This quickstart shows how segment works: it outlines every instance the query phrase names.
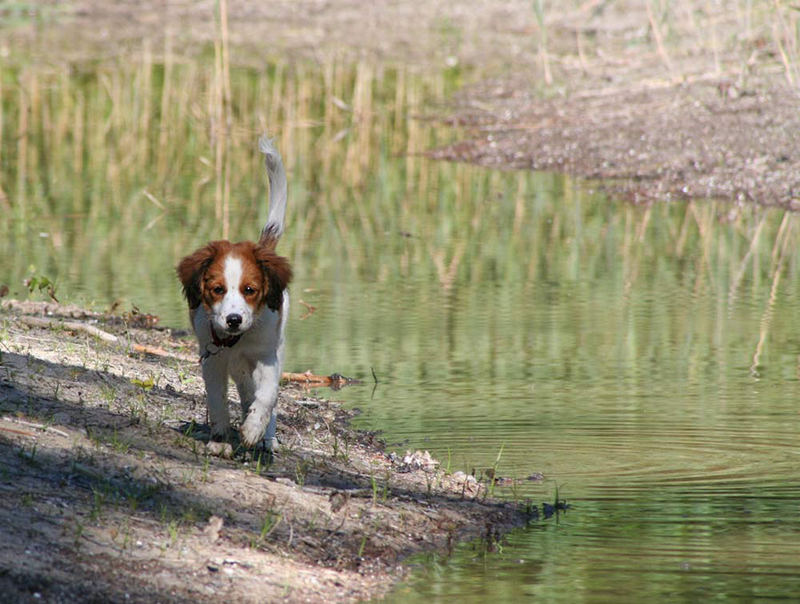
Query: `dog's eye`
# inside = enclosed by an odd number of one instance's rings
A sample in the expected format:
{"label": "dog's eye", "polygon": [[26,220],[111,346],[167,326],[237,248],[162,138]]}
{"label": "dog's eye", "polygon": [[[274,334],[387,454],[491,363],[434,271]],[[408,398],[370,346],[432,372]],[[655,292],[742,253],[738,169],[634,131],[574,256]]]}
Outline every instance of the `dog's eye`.
{"label": "dog's eye", "polygon": [[247,296],[252,295],[255,293],[255,289],[253,287],[249,286],[245,286],[244,290],[244,294]]}
{"label": "dog's eye", "polygon": [[216,286],[212,289],[213,293],[217,294],[218,295],[222,295],[225,293],[225,289],[223,286],[219,285],[217,286]]}

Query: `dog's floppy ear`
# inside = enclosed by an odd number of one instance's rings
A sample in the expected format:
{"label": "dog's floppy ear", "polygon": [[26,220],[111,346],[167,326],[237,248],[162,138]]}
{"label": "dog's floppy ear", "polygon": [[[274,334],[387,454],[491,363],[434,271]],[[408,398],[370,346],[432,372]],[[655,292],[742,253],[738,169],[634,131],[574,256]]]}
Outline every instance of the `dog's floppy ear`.
{"label": "dog's floppy ear", "polygon": [[183,292],[191,309],[197,308],[202,303],[202,279],[205,272],[211,264],[219,251],[219,247],[218,242],[212,242],[196,251],[181,260],[176,269],[177,275],[183,286]]}
{"label": "dog's floppy ear", "polygon": [[292,270],[289,261],[284,257],[276,255],[272,250],[264,246],[257,246],[254,252],[255,256],[264,276],[264,284],[266,288],[265,299],[267,305],[273,312],[281,309],[283,297],[283,291],[285,290],[292,278]]}

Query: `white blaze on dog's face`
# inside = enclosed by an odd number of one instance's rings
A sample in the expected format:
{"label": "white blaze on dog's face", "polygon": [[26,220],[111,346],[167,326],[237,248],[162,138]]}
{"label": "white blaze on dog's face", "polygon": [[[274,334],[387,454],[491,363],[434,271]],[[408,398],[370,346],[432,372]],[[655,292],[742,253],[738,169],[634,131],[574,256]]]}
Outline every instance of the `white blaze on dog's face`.
{"label": "white blaze on dog's face", "polygon": [[205,308],[217,335],[237,335],[248,330],[265,306],[274,311],[280,310],[283,291],[291,278],[291,269],[286,259],[277,255],[268,247],[249,242],[233,243],[226,241],[215,241],[182,260],[178,269],[190,307],[195,308],[202,304]]}
{"label": "white blaze on dog's face", "polygon": [[[212,323],[217,332],[233,335],[243,332],[250,328],[253,322],[254,313],[258,310],[260,296],[257,295],[263,288],[263,277],[257,267],[245,266],[245,259],[228,253],[221,260],[216,267],[210,267],[204,286]],[[256,270],[244,270],[250,268]]]}

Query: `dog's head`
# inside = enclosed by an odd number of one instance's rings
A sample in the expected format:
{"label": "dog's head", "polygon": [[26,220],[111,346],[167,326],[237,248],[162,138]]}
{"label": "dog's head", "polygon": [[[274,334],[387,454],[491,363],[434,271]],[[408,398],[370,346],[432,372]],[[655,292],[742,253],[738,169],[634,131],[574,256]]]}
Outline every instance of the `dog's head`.
{"label": "dog's head", "polygon": [[203,304],[217,333],[232,336],[242,333],[251,327],[255,318],[265,306],[274,311],[281,310],[284,291],[292,277],[291,267],[287,259],[276,254],[271,246],[249,242],[232,243],[225,240],[211,242],[182,259],[177,268],[177,272],[190,308],[195,309]]}

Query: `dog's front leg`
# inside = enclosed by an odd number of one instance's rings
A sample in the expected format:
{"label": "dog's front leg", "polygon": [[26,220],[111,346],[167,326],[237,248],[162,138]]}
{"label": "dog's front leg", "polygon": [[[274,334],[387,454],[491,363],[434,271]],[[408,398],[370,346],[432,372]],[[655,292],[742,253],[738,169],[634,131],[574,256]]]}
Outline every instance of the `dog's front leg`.
{"label": "dog's front leg", "polygon": [[218,355],[208,357],[203,361],[202,370],[205,385],[212,439],[226,438],[229,430],[230,422],[227,397],[228,379],[227,361],[225,357]]}
{"label": "dog's front leg", "polygon": [[276,429],[276,407],[281,370],[277,362],[268,363],[258,362],[253,370],[252,377],[253,392],[252,401],[249,405],[243,405],[243,410],[246,416],[241,429],[243,439],[246,445],[252,447],[259,443],[262,439],[268,448],[273,448]]}

